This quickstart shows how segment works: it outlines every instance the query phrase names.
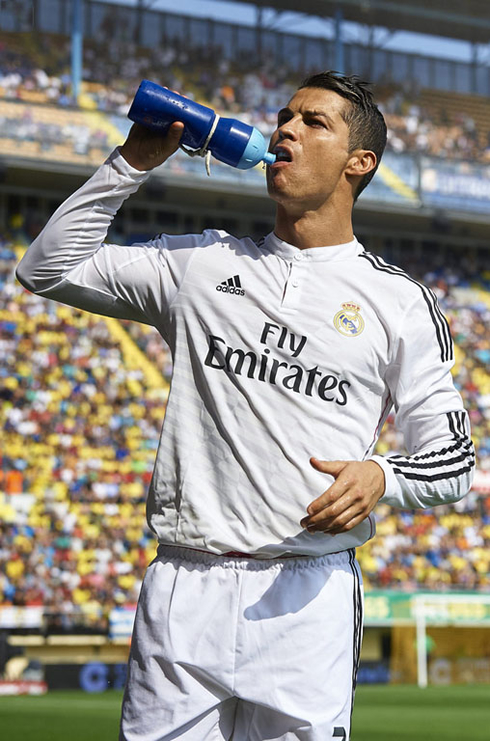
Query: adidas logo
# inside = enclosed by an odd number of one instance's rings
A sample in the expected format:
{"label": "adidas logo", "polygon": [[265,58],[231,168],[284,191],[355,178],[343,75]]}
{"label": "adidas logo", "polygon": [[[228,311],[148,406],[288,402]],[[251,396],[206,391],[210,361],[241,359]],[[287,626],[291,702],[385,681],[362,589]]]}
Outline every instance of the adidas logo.
{"label": "adidas logo", "polygon": [[245,295],[245,292],[242,288],[239,275],[236,275],[222,282],[216,286],[216,290],[225,293],[233,294],[241,296]]}

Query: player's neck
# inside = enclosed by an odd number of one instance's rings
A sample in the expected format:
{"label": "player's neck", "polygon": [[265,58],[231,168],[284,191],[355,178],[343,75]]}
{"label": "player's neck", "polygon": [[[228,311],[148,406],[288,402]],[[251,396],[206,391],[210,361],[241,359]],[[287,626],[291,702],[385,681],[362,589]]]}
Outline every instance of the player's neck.
{"label": "player's neck", "polygon": [[322,210],[308,211],[293,213],[279,203],[277,207],[274,232],[280,239],[301,249],[306,249],[315,247],[332,246],[351,242],[354,236],[350,215],[343,215],[339,210],[332,213],[326,213]]}

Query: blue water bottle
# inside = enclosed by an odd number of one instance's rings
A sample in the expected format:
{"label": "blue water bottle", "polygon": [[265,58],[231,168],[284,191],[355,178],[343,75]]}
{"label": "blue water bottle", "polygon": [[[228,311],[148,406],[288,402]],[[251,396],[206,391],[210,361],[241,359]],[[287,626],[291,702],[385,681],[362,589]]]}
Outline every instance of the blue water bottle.
{"label": "blue water bottle", "polygon": [[190,154],[199,154],[203,156],[209,151],[216,159],[239,169],[250,169],[263,160],[266,164],[273,164],[277,156],[267,151],[267,145],[264,138],[258,129],[232,118],[222,118],[212,109],[197,103],[151,81],[142,80],[127,116],[133,121],[163,134],[174,121],[182,121],[185,127],[180,143],[182,148]]}

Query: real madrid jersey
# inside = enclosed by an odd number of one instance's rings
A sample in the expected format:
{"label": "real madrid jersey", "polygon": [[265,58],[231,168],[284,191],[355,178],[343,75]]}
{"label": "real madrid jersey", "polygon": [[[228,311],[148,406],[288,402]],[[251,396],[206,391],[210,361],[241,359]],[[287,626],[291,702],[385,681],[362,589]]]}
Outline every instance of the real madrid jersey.
{"label": "real madrid jersey", "polygon": [[[218,552],[239,551],[268,558],[289,554],[319,555],[358,546],[373,536],[375,527],[372,515],[350,531],[337,535],[307,532],[299,525],[309,503],[327,489],[333,479],[311,468],[310,456],[326,460],[363,460],[373,457],[384,469],[386,485],[383,501],[398,507],[427,507],[459,499],[469,488],[474,462],[466,415],[450,376],[454,353],[448,327],[433,294],[401,270],[364,251],[359,242],[300,250],[271,234],[257,242],[214,229],[199,235],[159,236],[149,242],[123,246],[103,244],[110,222],[123,201],[148,177],[128,165],[116,151],[96,174],[60,207],[25,255],[16,274],[27,288],[50,298],[97,313],[144,322],[155,326],[172,350],[173,379],[147,504],[148,523],[161,542]],[[411,455],[373,456],[374,446],[389,411],[393,409]]]}

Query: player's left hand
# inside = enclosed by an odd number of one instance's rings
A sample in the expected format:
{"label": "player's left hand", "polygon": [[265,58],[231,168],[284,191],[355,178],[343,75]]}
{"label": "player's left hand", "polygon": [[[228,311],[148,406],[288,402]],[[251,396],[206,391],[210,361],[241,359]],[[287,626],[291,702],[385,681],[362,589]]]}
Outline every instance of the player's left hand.
{"label": "player's left hand", "polygon": [[327,490],[307,507],[308,516],[301,520],[301,525],[310,532],[325,532],[333,535],[351,530],[366,518],[383,495],[385,490],[385,481],[383,469],[374,461],[369,460],[364,462],[350,461],[322,461],[312,457],[309,462],[316,470],[334,477],[335,481]]}

